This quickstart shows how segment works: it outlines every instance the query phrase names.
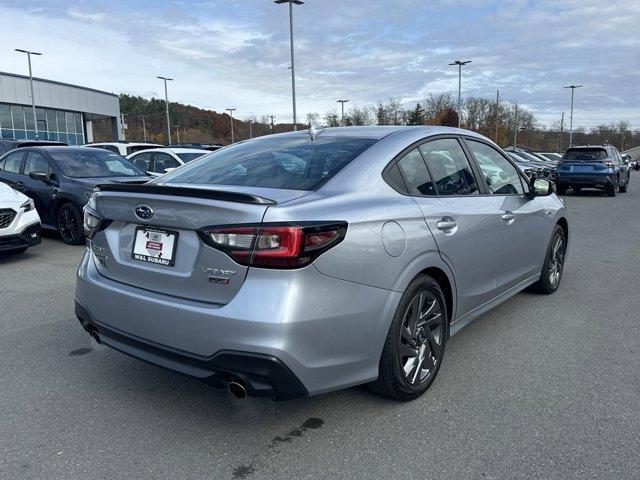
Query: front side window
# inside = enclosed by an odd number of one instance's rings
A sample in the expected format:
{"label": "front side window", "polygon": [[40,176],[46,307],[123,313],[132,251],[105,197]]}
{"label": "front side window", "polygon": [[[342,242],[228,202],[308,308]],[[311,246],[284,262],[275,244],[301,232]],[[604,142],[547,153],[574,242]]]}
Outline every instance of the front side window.
{"label": "front side window", "polygon": [[440,195],[479,195],[479,190],[478,185],[468,160],[460,144],[457,139],[450,138],[430,141],[420,146],[420,149],[424,157],[430,172],[435,182],[436,191]]}
{"label": "front side window", "polygon": [[170,155],[163,153],[156,153],[154,165],[154,172],[159,173],[165,173],[166,169],[172,168],[176,168],[180,166],[180,163]]}
{"label": "front side window", "polygon": [[490,146],[481,142],[467,139],[466,143],[473,154],[483,175],[491,193],[498,195],[507,195],[524,194],[524,188],[522,184],[520,176],[514,166],[500,154],[497,150]]}
{"label": "front side window", "polygon": [[397,163],[399,169],[410,194],[419,196],[426,195],[435,195],[436,193],[434,185],[425,164],[422,156],[418,148],[414,148],[401,159]]}
{"label": "front side window", "polygon": [[8,155],[3,162],[2,169],[7,172],[15,173],[19,173],[22,162],[22,157],[23,159],[24,152],[16,152]]}
{"label": "front side window", "polygon": [[36,152],[30,151],[27,155],[24,168],[24,174],[28,175],[29,174],[35,172],[43,172],[47,173],[49,170],[49,163],[47,159],[41,154]]}
{"label": "front side window", "polygon": [[135,165],[142,169],[146,171],[150,170],[151,159],[153,155],[153,152],[147,152],[141,153],[133,156],[130,159]]}
{"label": "front side window", "polygon": [[94,150],[90,149],[79,148],[76,150],[51,150],[50,153],[52,157],[61,169],[65,176],[73,178],[108,177],[125,176],[135,176],[146,175],[146,173],[131,162],[120,155],[99,149]]}
{"label": "front side window", "polygon": [[307,136],[265,138],[237,144],[206,155],[189,163],[183,167],[163,176],[159,181],[163,183],[226,185],[304,190],[315,190],[335,175],[377,141],[378,139],[350,137],[318,137],[314,140]]}

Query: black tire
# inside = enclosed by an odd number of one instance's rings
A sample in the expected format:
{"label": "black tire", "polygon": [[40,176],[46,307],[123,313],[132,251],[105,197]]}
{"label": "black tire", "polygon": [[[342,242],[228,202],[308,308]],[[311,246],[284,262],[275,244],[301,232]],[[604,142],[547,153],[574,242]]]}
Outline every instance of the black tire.
{"label": "black tire", "polygon": [[[566,251],[566,236],[564,231],[560,225],[555,225],[547,250],[542,270],[540,279],[531,286],[531,290],[544,294],[553,294],[559,287],[561,282]],[[559,272],[557,279],[551,275],[555,272]],[[560,249],[556,251],[558,241],[562,242],[561,243]]]}
{"label": "black tire", "polygon": [[378,379],[370,384],[371,389],[380,394],[402,401],[409,401],[418,398],[429,388],[437,374],[443,359],[448,330],[448,319],[445,299],[439,284],[429,275],[419,275],[410,283],[402,297],[393,318],[380,359]]}
{"label": "black tire", "polygon": [[580,193],[582,189],[582,187],[578,186],[573,186],[572,189],[575,193]]}
{"label": "black tire", "polygon": [[86,240],[83,229],[83,221],[80,213],[76,206],[71,203],[66,203],[59,209],[57,217],[58,230],[64,242],[70,245],[78,245],[85,244]]}
{"label": "black tire", "polygon": [[630,175],[624,185],[619,187],[620,194],[621,193],[625,193],[628,191],[628,187],[630,180]]}
{"label": "black tire", "polygon": [[568,186],[557,184],[557,195],[566,195]]}
{"label": "black tire", "polygon": [[608,196],[611,197],[616,197],[617,193],[617,186],[614,184],[608,184],[605,190]]}
{"label": "black tire", "polygon": [[16,255],[24,253],[29,248],[27,247],[22,247],[20,248],[14,249],[5,251],[0,253],[1,254]]}

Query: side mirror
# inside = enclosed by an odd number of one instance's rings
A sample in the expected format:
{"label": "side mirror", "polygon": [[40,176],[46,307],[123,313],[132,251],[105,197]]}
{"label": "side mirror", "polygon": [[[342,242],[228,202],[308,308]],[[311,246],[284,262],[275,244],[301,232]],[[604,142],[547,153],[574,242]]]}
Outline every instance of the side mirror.
{"label": "side mirror", "polygon": [[551,195],[554,191],[552,183],[549,180],[537,178],[531,182],[531,192],[532,196],[546,196]]}
{"label": "side mirror", "polygon": [[35,180],[39,180],[45,182],[47,182],[48,178],[48,176],[46,172],[42,171],[37,171],[33,172],[30,172],[29,175],[30,178]]}

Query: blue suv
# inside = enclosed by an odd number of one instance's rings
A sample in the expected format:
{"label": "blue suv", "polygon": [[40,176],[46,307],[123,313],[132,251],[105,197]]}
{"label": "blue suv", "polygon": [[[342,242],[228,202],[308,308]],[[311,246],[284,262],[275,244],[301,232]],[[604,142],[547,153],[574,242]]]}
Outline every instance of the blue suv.
{"label": "blue suv", "polygon": [[618,191],[623,193],[627,191],[630,179],[630,172],[628,163],[614,146],[608,145],[600,146],[581,146],[569,148],[565,153],[557,169],[557,193],[563,196],[569,188],[578,193],[582,188],[594,188],[606,191],[609,196],[616,196]]}

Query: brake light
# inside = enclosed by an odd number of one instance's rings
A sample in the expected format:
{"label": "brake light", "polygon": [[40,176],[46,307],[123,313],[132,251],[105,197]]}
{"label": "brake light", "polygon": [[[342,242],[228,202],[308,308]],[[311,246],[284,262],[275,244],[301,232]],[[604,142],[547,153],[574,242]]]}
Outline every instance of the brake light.
{"label": "brake light", "polygon": [[613,162],[607,161],[608,162],[604,162],[604,165],[608,167],[609,168],[615,168],[615,164]]}
{"label": "brake light", "polygon": [[299,268],[309,264],[321,254],[339,243],[343,240],[346,234],[347,222],[315,223],[306,222],[298,225],[284,224],[265,224],[259,225],[223,227],[209,227],[199,231],[201,237],[206,244],[219,250],[223,251],[238,263],[243,265],[270,268]]}
{"label": "brake light", "polygon": [[105,219],[101,217],[98,213],[87,206],[83,208],[84,213],[83,224],[83,229],[86,237],[91,240],[98,232],[107,228],[111,221]]}

